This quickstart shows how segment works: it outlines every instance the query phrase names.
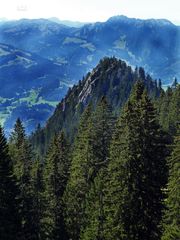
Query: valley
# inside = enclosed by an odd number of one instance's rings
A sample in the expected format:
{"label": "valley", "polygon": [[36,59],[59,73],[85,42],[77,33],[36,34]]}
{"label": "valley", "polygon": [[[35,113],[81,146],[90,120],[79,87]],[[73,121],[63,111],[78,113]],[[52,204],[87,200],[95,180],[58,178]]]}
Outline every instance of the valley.
{"label": "valley", "polygon": [[133,68],[142,66],[150,75],[154,79],[161,79],[163,84],[167,85],[172,83],[174,78],[180,79],[179,71],[180,61],[180,27],[173,24],[170,21],[162,19],[158,20],[152,19],[144,20],[129,18],[122,16],[117,16],[111,18],[105,22],[90,23],[72,26],[72,24],[65,25],[60,22],[46,19],[36,19],[32,20],[24,19],[16,21],[9,21],[1,22],[0,27],[0,83],[1,87],[0,92],[0,108],[1,124],[6,127],[7,134],[11,130],[16,118],[20,117],[25,124],[28,134],[32,132],[38,124],[44,125],[46,121],[52,114],[58,102],[64,97],[68,90],[97,65],[101,58],[114,56],[123,60]]}

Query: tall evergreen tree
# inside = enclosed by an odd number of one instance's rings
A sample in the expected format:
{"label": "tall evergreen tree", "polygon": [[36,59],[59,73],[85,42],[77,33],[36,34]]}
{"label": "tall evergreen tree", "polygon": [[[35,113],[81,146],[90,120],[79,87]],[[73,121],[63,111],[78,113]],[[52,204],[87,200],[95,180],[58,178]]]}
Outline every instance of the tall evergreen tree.
{"label": "tall evergreen tree", "polygon": [[43,239],[63,240],[67,240],[68,237],[65,225],[64,216],[64,205],[63,196],[69,175],[70,156],[69,152],[70,150],[63,132],[59,136],[55,134],[55,136],[48,152],[44,172],[45,190],[45,194],[46,208],[44,214],[44,222],[46,230],[46,235]]}
{"label": "tall evergreen tree", "polygon": [[21,220],[19,210],[19,205],[20,203],[18,198],[19,192],[18,186],[16,180],[16,179],[13,173],[12,162],[10,156],[9,157],[8,146],[2,129],[0,126],[0,239],[13,240],[18,240],[20,235],[19,236],[20,232]]}
{"label": "tall evergreen tree", "polygon": [[160,232],[159,225],[161,218],[161,214],[163,207],[162,201],[163,197],[162,189],[166,181],[166,168],[165,157],[167,153],[166,145],[166,139],[159,126],[156,120],[156,113],[154,108],[144,89],[143,83],[139,82],[138,81],[131,96],[118,123],[111,146],[110,163],[108,169],[108,174],[106,200],[106,206],[105,210],[106,218],[106,230],[105,239],[111,239],[134,240],[145,239],[147,240],[160,239]]}
{"label": "tall evergreen tree", "polygon": [[27,139],[23,125],[20,119],[17,119],[14,129],[10,139],[10,152],[13,159],[13,164],[14,174],[16,175],[20,188],[20,193],[19,197],[21,200],[21,209],[22,227],[21,238],[19,239],[23,239],[30,240],[37,239],[38,234],[36,226],[36,212],[34,200],[34,188],[32,178],[32,166],[33,160],[31,147]]}
{"label": "tall evergreen tree", "polygon": [[161,90],[161,95],[159,99],[157,100],[156,104],[158,111],[160,123],[162,125],[163,129],[167,131],[173,136],[176,134],[178,124],[180,120],[180,116],[179,112],[180,106],[180,85],[177,84],[176,87],[172,88],[169,87],[166,92],[162,91]]}
{"label": "tall evergreen tree", "polygon": [[45,239],[44,236],[45,228],[43,222],[43,215],[44,211],[47,206],[45,206],[44,189],[45,184],[43,180],[43,174],[44,166],[40,159],[39,158],[34,162],[32,172],[32,178],[34,190],[33,197],[34,207],[35,211],[34,220],[36,224],[36,230],[37,236],[36,234],[37,240],[39,240]]}
{"label": "tall evergreen tree", "polygon": [[163,235],[161,239],[164,240],[175,240],[180,239],[180,217],[179,219],[180,213],[180,172],[179,174],[180,168],[180,131],[179,129],[175,139],[172,153],[169,159],[169,179],[168,183],[167,188],[168,193],[167,198],[165,201],[166,209],[163,220]]}
{"label": "tall evergreen tree", "polygon": [[[95,184],[95,180],[99,175],[101,169],[107,166],[110,141],[111,139],[114,120],[111,109],[104,96],[99,103],[96,110],[92,115],[91,111],[91,107],[89,106],[84,113],[82,117],[77,138],[75,143],[72,163],[70,179],[66,191],[66,199],[69,199],[67,206],[67,211],[71,222],[70,229],[74,229],[74,232],[72,236],[73,239],[79,239],[79,237],[84,240],[87,231],[92,231],[87,227],[91,224],[92,229],[95,226],[90,223],[95,220],[90,218],[90,215],[93,214],[94,208],[93,204],[95,200],[99,201],[101,197],[101,190],[102,186],[98,184]],[[97,227],[95,234],[101,234],[102,224],[102,220]],[[93,216],[96,218],[102,219],[102,216],[99,216],[96,211]],[[97,202],[101,209],[103,209],[101,202]]]}
{"label": "tall evergreen tree", "polygon": [[72,156],[72,162],[70,170],[70,177],[66,189],[64,196],[64,199],[66,203],[66,223],[70,236],[74,240],[78,240],[79,238],[80,232],[86,221],[85,214],[85,203],[86,193],[88,192],[90,179],[89,173],[90,165],[90,160],[92,156],[92,144],[93,140],[92,135],[92,121],[91,117],[92,113],[92,106],[88,105],[81,118],[76,139],[75,140],[74,148]]}
{"label": "tall evergreen tree", "polygon": [[9,145],[10,153],[13,158],[13,165],[14,173],[16,176],[18,180],[20,180],[22,176],[24,171],[25,163],[23,162],[23,158],[21,158],[22,154],[23,148],[22,146],[24,145],[25,137],[25,130],[20,119],[18,118],[14,126],[14,129],[10,137]]}
{"label": "tall evergreen tree", "polygon": [[114,127],[115,119],[112,113],[112,110],[104,96],[99,103],[94,113],[92,118],[93,122],[93,142],[92,146],[93,154],[90,160],[91,184],[86,199],[87,205],[86,209],[87,217],[87,221],[86,225],[81,234],[81,239],[85,239],[88,240],[93,239],[97,239],[101,240],[104,239],[105,229],[104,222],[105,218],[104,211],[104,201],[105,181],[105,177],[107,173],[107,168],[109,160],[109,149],[112,135]]}

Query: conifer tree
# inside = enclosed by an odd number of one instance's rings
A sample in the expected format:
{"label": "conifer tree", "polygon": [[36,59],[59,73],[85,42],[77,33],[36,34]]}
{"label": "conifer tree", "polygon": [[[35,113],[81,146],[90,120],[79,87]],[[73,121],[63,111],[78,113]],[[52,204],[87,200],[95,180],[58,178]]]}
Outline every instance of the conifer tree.
{"label": "conifer tree", "polygon": [[45,209],[46,205],[45,207],[44,190],[44,186],[45,184],[43,180],[43,172],[44,168],[43,164],[39,158],[34,162],[32,172],[32,178],[34,190],[34,207],[36,212],[35,213],[34,220],[36,224],[37,240],[40,240],[45,239],[45,233],[44,235],[45,229],[43,222],[43,213]]}
{"label": "conifer tree", "polygon": [[104,239],[105,229],[104,222],[105,218],[104,211],[104,201],[105,181],[107,172],[107,168],[109,160],[109,149],[112,135],[114,127],[115,119],[112,113],[112,110],[104,96],[99,103],[93,115],[93,143],[92,147],[93,152],[92,159],[90,159],[91,184],[86,199],[87,205],[86,209],[87,215],[87,221],[86,225],[81,234],[81,239],[97,239],[101,240]]}
{"label": "conifer tree", "polygon": [[169,134],[173,136],[175,135],[177,130],[177,126],[180,120],[180,116],[179,112],[180,106],[180,85],[176,85],[176,87],[172,88],[169,87],[165,93],[162,89],[161,91],[161,95],[156,104],[157,105],[160,123],[162,126],[164,130],[168,131]]}
{"label": "conifer tree", "polygon": [[32,154],[32,150],[30,145],[27,139],[23,125],[20,119],[17,119],[14,129],[10,139],[10,152],[13,159],[13,165],[14,173],[17,178],[20,189],[20,193],[19,198],[21,201],[21,209],[20,207],[21,213],[22,222],[21,231],[21,239],[25,240],[30,240],[37,239],[38,231],[37,233],[36,223],[35,218],[36,220],[36,212],[34,200],[34,188],[32,178],[32,165],[33,161]]}
{"label": "conifer tree", "polygon": [[168,129],[169,133],[175,136],[176,133],[178,129],[178,125],[180,121],[180,84],[177,84],[175,88],[173,89],[173,93],[170,99],[168,109],[168,120],[169,124]]}
{"label": "conifer tree", "polygon": [[63,132],[59,135],[55,135],[55,136],[48,152],[46,160],[44,172],[45,192],[45,203],[46,208],[44,214],[44,219],[43,221],[45,225],[44,228],[46,228],[46,235],[43,239],[64,240],[68,239],[68,237],[65,225],[64,214],[64,205],[63,196],[69,175],[70,156],[69,151],[70,150]]}
{"label": "conifer tree", "polygon": [[111,106],[110,106],[105,97],[102,97],[92,117],[92,121],[93,123],[92,127],[93,137],[93,143],[92,147],[93,153],[93,157],[91,160],[91,174],[92,180],[94,179],[99,171],[103,166],[107,166],[109,154],[109,148],[112,135],[114,127],[115,119],[113,115]]}
{"label": "conifer tree", "polygon": [[172,153],[169,159],[169,179],[168,183],[167,188],[168,193],[167,198],[165,201],[166,209],[163,220],[163,234],[161,239],[164,240],[175,240],[180,239],[180,217],[179,219],[180,213],[180,177],[179,173],[180,169],[180,131],[179,129],[175,139]]}
{"label": "conifer tree", "polygon": [[159,225],[161,218],[163,206],[163,195],[162,188],[164,187],[166,180],[166,164],[165,159],[167,152],[166,145],[166,139],[159,126],[156,120],[156,113],[154,108],[144,89],[143,83],[138,82],[135,87],[133,92],[118,123],[113,139],[111,147],[110,162],[108,169],[108,174],[106,200],[106,206],[105,210],[106,218],[106,230],[105,239],[140,240],[138,239],[154,240],[160,239],[160,232]]}
{"label": "conifer tree", "polygon": [[[66,198],[70,200],[67,205],[67,212],[68,212],[70,221],[72,221],[70,229],[74,229],[74,233],[72,236],[73,239],[78,239],[81,235],[81,239],[85,239],[86,232],[90,230],[88,227],[91,221],[97,220],[90,217],[91,213],[96,218],[100,220],[96,230],[95,234],[101,234],[101,230],[103,227],[102,221],[103,216],[98,215],[103,212],[103,206],[101,200],[101,188],[103,187],[100,183],[104,182],[101,178],[101,181],[97,180],[95,184],[95,179],[98,178],[101,169],[106,168],[108,161],[108,157],[110,141],[111,139],[114,120],[111,109],[105,98],[103,97],[97,106],[96,110],[92,115],[91,111],[91,107],[89,106],[84,113],[80,125],[79,130],[75,144],[72,163],[70,179],[66,191]],[[97,212],[93,213],[95,211],[93,204],[95,200],[96,201],[101,210],[97,209],[98,213]],[[91,225],[93,229],[94,226]]]}
{"label": "conifer tree", "polygon": [[23,169],[25,165],[22,158],[21,159],[23,149],[22,146],[24,145],[25,135],[25,130],[20,119],[18,118],[14,126],[14,129],[10,137],[9,145],[10,153],[13,158],[13,165],[14,173],[16,176],[18,180],[20,180],[23,174],[24,169]]}
{"label": "conifer tree", "polygon": [[86,197],[86,206],[85,213],[87,217],[85,228],[81,231],[80,239],[84,240],[88,240],[95,239],[101,240],[105,239],[106,232],[105,229],[106,228],[105,221],[105,189],[106,191],[105,186],[106,179],[107,169],[104,165],[99,171],[97,175],[91,184],[89,188],[89,190]]}
{"label": "conifer tree", "polygon": [[141,67],[139,69],[139,78],[143,83],[145,81],[146,77],[144,69]]}
{"label": "conifer tree", "polygon": [[75,140],[74,148],[72,156],[72,162],[70,170],[70,177],[66,189],[64,196],[64,200],[66,204],[66,224],[71,238],[75,240],[79,239],[80,232],[84,225],[86,221],[85,214],[85,202],[86,194],[89,188],[90,180],[89,172],[90,166],[90,160],[92,157],[92,121],[91,117],[92,113],[92,106],[88,105],[83,114],[81,118],[76,139]]}
{"label": "conifer tree", "polygon": [[14,177],[12,166],[12,162],[10,156],[9,157],[8,146],[2,129],[0,126],[0,239],[13,240],[18,240],[20,235],[19,236],[20,232],[21,220],[19,210],[19,205],[20,203],[18,198],[19,192],[19,191],[15,176]]}

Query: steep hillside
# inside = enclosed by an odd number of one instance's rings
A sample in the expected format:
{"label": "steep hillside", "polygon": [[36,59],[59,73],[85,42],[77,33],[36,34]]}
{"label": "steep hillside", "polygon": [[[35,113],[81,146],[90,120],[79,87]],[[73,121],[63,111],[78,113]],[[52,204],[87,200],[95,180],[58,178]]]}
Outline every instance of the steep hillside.
{"label": "steep hillside", "polygon": [[159,96],[159,89],[157,86],[156,82],[154,82],[148,74],[146,77],[144,70],[140,68],[133,71],[131,67],[127,65],[124,61],[118,60],[115,58],[106,58],[101,60],[98,65],[94,68],[92,72],[87,74],[87,76],[75,86],[69,90],[66,96],[58,105],[53,115],[47,122],[46,126],[42,129],[39,128],[32,136],[31,139],[32,144],[38,148],[38,153],[44,154],[51,139],[55,132],[58,132],[63,129],[71,140],[76,132],[77,127],[79,119],[86,105],[91,102],[95,108],[98,101],[104,96],[106,97],[109,102],[112,106],[115,113],[119,114],[122,106],[123,106],[127,99],[135,82],[139,79],[145,82],[148,92],[153,96]]}
{"label": "steep hillside", "polygon": [[45,119],[47,119],[58,102],[64,95],[67,90],[67,86],[66,82],[63,82],[63,71],[62,67],[56,65],[51,61],[38,56],[38,55],[18,49],[8,45],[0,44],[0,86],[1,84],[0,93],[0,109],[1,125],[5,122],[5,126],[7,133],[11,128],[18,116],[22,118],[26,122],[26,126],[29,131],[33,130],[37,121],[43,123]]}

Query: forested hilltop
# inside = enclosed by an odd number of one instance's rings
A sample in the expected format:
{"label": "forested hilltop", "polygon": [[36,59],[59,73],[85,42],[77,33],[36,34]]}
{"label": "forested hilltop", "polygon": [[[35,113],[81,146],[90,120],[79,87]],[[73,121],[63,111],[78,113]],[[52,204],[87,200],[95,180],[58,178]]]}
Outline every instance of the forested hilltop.
{"label": "forested hilltop", "polygon": [[69,91],[67,95],[57,107],[54,114],[49,120],[45,128],[38,127],[37,131],[32,135],[30,141],[27,136],[21,120],[17,119],[8,143],[5,137],[2,128],[0,129],[0,239],[7,240],[122,240],[180,240],[180,225],[179,218],[180,192],[179,175],[180,145],[179,125],[180,86],[176,81],[165,92],[161,87],[161,81],[156,82],[140,68],[133,70],[122,61],[114,58],[106,58],[101,60],[98,66],[81,81]]}
{"label": "forested hilltop", "polygon": [[114,57],[112,58],[106,58],[102,59],[96,67],[85,77],[76,85],[70,88],[66,96],[59,104],[56,108],[54,113],[47,123],[45,127],[41,129],[39,125],[36,132],[31,136],[31,142],[35,150],[37,150],[41,155],[46,153],[49,144],[54,134],[62,130],[64,131],[71,142],[72,142],[77,131],[78,123],[81,116],[84,110],[90,102],[92,105],[93,110],[104,95],[107,99],[107,100],[111,106],[114,114],[118,116],[123,106],[127,100],[129,96],[133,86],[139,79],[144,83],[147,90],[151,97],[154,99],[160,96],[162,88],[161,87],[161,80],[157,81],[153,80],[150,75],[145,73],[144,69],[141,67],[134,70],[123,61],[117,59]]}

